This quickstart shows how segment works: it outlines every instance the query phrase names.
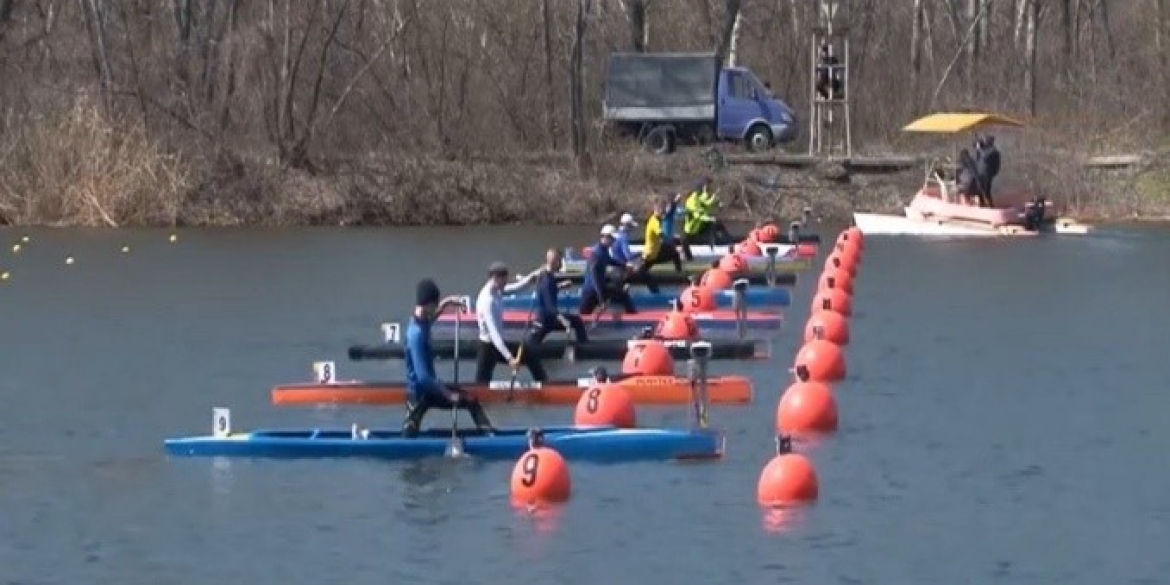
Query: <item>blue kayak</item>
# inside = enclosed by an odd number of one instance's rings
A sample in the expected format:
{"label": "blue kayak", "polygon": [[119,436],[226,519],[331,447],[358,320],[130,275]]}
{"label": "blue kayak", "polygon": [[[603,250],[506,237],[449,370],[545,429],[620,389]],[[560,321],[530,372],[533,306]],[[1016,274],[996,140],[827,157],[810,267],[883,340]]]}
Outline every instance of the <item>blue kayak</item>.
{"label": "blue kayak", "polygon": [[[791,298],[789,289],[776,287],[759,287],[745,291],[745,300],[748,307],[769,306],[789,306]],[[666,290],[658,293],[638,292],[630,295],[635,307],[658,308],[669,307],[678,297],[682,290]],[[530,293],[521,295],[506,295],[502,300],[504,309],[515,309],[528,310],[538,302]],[[578,290],[562,292],[558,297],[558,308],[562,310],[575,310],[580,306],[581,294]],[[731,290],[722,290],[716,296],[717,308],[732,308],[735,293]]]}
{"label": "blue kayak", "polygon": [[[269,430],[167,439],[164,443],[166,453],[173,456],[200,457],[289,458],[371,458],[395,460],[411,460],[443,457],[451,439],[451,429],[429,429],[412,438],[403,437],[400,431],[372,430],[363,437],[355,438],[351,430],[312,429],[308,430]],[[553,427],[543,429],[544,445],[555,450],[568,460],[608,463],[719,458],[723,454],[724,436],[713,430],[655,429],[620,429],[613,427]],[[472,429],[459,429],[464,451],[469,456],[487,460],[517,460],[528,448],[528,429],[503,429],[489,436]]]}

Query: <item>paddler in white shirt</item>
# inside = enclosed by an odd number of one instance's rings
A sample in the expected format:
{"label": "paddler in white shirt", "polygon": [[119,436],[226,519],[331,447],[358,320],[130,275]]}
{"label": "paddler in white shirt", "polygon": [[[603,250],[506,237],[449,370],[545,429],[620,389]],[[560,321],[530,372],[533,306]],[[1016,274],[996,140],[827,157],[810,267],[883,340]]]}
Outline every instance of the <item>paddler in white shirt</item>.
{"label": "paddler in white shirt", "polygon": [[526,366],[536,382],[548,382],[548,377],[538,356],[527,348],[524,341],[517,343],[515,354],[508,348],[502,333],[504,324],[501,298],[503,294],[516,292],[528,286],[536,273],[529,274],[522,280],[508,284],[508,267],[501,262],[493,262],[489,268],[487,281],[476,298],[475,307],[479,329],[479,346],[477,352],[476,383],[481,384],[489,384],[492,380],[496,363],[508,363],[514,375],[520,365]]}

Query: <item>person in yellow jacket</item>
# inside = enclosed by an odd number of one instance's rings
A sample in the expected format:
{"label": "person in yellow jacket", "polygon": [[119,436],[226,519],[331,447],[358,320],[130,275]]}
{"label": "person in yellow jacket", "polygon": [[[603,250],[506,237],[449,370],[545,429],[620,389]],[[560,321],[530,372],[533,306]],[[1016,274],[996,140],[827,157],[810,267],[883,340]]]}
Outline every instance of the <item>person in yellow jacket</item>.
{"label": "person in yellow jacket", "polygon": [[731,236],[713,214],[718,204],[717,195],[709,189],[711,181],[709,177],[705,177],[696,183],[695,187],[685,200],[684,208],[685,213],[683,227],[683,251],[688,261],[694,259],[690,249],[691,244],[709,241],[711,245],[731,243]]}
{"label": "person in yellow jacket", "polygon": [[666,200],[656,198],[653,203],[652,211],[646,222],[644,239],[642,251],[642,261],[635,271],[631,274],[630,281],[644,283],[651,293],[656,293],[660,290],[650,271],[655,264],[663,263],[668,261],[673,262],[676,272],[682,272],[683,266],[677,250],[672,242],[666,240],[662,225],[667,206]]}

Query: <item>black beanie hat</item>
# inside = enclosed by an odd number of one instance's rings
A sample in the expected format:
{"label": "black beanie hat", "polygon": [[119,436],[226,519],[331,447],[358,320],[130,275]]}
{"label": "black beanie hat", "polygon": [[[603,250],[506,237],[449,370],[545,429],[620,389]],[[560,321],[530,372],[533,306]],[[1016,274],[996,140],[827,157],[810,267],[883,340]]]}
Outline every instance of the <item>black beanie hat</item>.
{"label": "black beanie hat", "polygon": [[440,290],[434,281],[428,278],[420,281],[417,286],[416,299],[416,304],[420,306],[423,305],[437,303],[440,301]]}

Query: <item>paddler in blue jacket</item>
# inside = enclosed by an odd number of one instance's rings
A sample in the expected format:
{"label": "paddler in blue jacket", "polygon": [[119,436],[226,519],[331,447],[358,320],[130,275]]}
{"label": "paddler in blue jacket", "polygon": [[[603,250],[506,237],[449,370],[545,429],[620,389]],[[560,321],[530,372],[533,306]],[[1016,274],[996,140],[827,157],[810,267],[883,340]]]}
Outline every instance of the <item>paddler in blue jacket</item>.
{"label": "paddler in blue jacket", "polygon": [[431,327],[436,317],[448,308],[454,306],[461,312],[467,309],[459,297],[451,296],[440,300],[440,290],[432,279],[424,279],[418,283],[416,293],[416,305],[406,333],[406,344],[405,367],[408,391],[407,416],[403,426],[403,437],[414,437],[418,435],[422,421],[427,411],[432,408],[448,410],[458,408],[468,410],[478,430],[490,433],[494,430],[483,408],[475,398],[461,388],[441,383],[435,372],[433,351],[431,345]]}
{"label": "paddler in blue jacket", "polygon": [[571,286],[571,281],[566,280],[558,282],[556,276],[563,266],[561,252],[553,247],[547,251],[545,265],[540,269],[536,288],[539,311],[529,338],[529,343],[540,344],[549,333],[555,331],[573,331],[577,344],[589,341],[582,317],[559,310],[558,297],[560,289]]}
{"label": "paddler in blue jacket", "polygon": [[612,225],[606,224],[601,230],[599,242],[591,248],[586,273],[583,281],[579,311],[581,315],[592,314],[599,306],[614,302],[622,304],[626,313],[634,315],[637,311],[628,294],[620,283],[608,283],[607,270],[612,267],[622,270],[633,269],[632,264],[626,264],[613,257],[610,250],[613,244],[616,230]]}

